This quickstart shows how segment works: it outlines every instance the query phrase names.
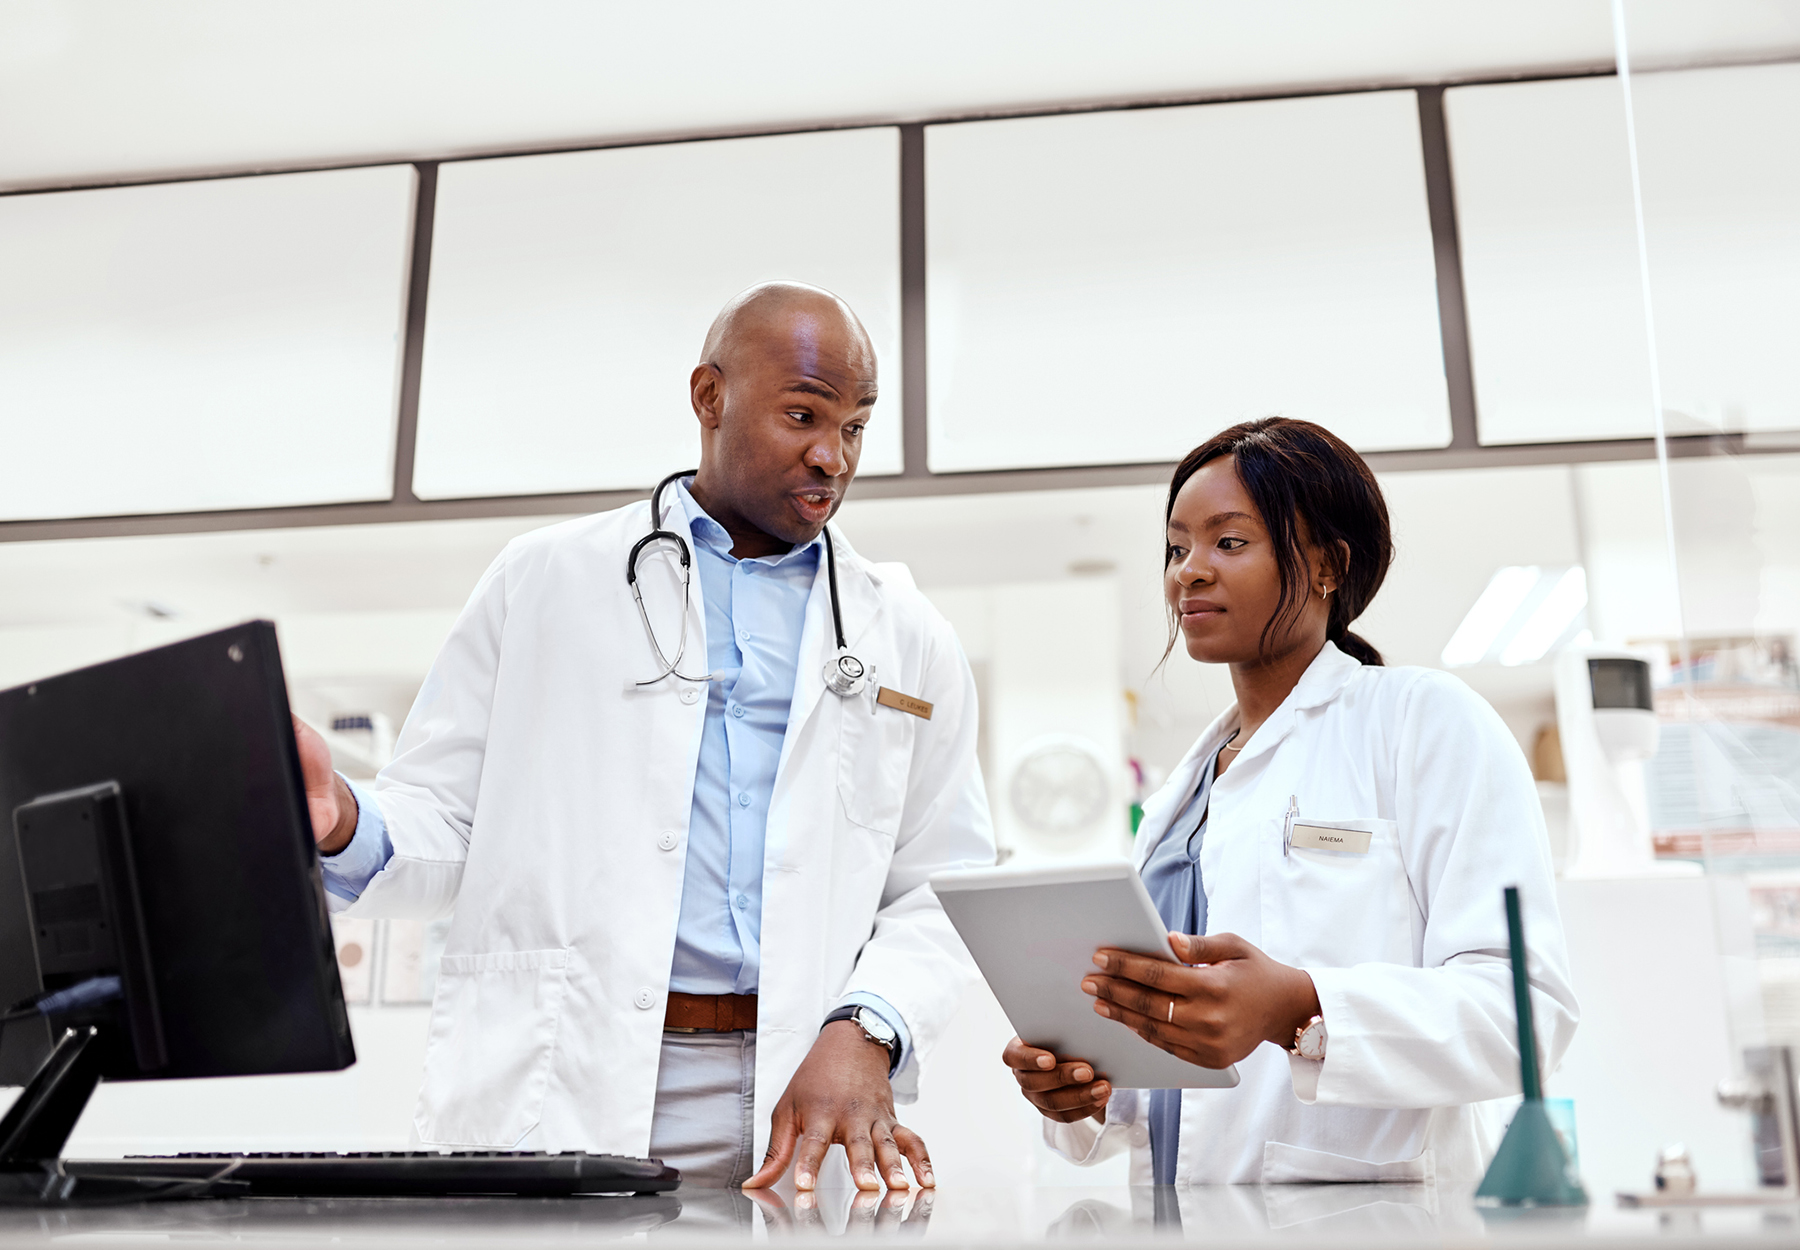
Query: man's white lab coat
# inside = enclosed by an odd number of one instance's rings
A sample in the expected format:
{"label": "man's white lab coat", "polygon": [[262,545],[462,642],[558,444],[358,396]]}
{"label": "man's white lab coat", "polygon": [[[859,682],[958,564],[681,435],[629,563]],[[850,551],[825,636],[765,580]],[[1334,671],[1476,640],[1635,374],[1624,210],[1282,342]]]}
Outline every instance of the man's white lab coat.
{"label": "man's white lab coat", "polygon": [[[426,1145],[647,1153],[705,703],[705,682],[673,678],[638,687],[660,671],[625,578],[628,551],[650,528],[648,505],[639,504],[536,531],[511,542],[482,578],[434,664],[375,791],[395,854],[347,913],[367,917],[453,916],[435,996],[415,1129]],[[873,702],[873,692],[846,700],[823,690],[822,668],[835,649],[824,559],[808,601],[792,707],[767,822],[756,1076],[756,1151],[766,1150],[771,1112],[831,1010],[847,992],[868,990],[895,1007],[910,1030],[914,1056],[894,1080],[901,1102],[916,1094],[918,1064],[938,1040],[975,968],[926,882],[938,871],[993,862],[992,832],[975,754],[977,709],[971,673],[951,628],[913,586],[903,566],[871,566],[838,539],[837,564],[844,631],[851,651],[876,668],[878,683],[935,704],[930,721]],[[648,547],[638,568],[647,610],[668,655],[679,645],[683,576],[671,543]],[[691,576],[683,672],[704,677],[707,652],[701,578]]]}
{"label": "man's white lab coat", "polygon": [[[1543,1069],[1552,1070],[1571,1040],[1577,1019],[1541,806],[1521,750],[1493,709],[1455,678],[1432,669],[1365,667],[1328,642],[1283,703],[1213,786],[1201,860],[1209,933],[1236,933],[1280,962],[1306,969],[1316,986],[1329,1039],[1323,1063],[1293,1057],[1266,1042],[1239,1065],[1241,1084],[1233,1089],[1187,1090],[1182,1101],[1177,1183],[1478,1180],[1496,1144],[1492,1109],[1469,1105],[1520,1093],[1520,1076],[1502,888],[1519,886],[1528,948],[1529,977]],[[1152,1183],[1147,1092],[1123,1089],[1110,1099],[1104,1130],[1092,1120],[1044,1127],[1049,1144],[1078,1161],[1091,1162],[1130,1147],[1133,1183]],[[1240,722],[1235,705],[1214,722],[1145,808],[1135,848],[1140,869],[1192,794],[1203,766]],[[1372,834],[1367,854],[1283,848],[1283,825],[1291,797],[1306,819],[1344,823]]]}

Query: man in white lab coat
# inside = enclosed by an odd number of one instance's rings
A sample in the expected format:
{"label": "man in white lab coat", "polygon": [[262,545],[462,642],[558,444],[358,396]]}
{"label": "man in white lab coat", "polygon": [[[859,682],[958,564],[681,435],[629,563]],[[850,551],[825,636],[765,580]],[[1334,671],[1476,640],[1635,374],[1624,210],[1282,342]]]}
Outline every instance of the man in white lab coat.
{"label": "man in white lab coat", "polygon": [[[975,757],[976,709],[972,675],[951,629],[897,566],[869,565],[826,528],[852,480],[878,389],[875,356],[863,328],[842,300],[811,287],[771,283],[741,294],[717,318],[689,384],[703,444],[699,470],[659,491],[660,516],[646,502],[539,530],[511,542],[481,580],[444,646],[372,793],[333,775],[322,740],[301,725],[301,755],[332,908],[362,917],[453,917],[436,991],[415,1130],[427,1146],[598,1151],[664,1157],[695,1184],[771,1184],[792,1164],[798,1188],[813,1188],[830,1144],[841,1143],[858,1187],[906,1186],[903,1156],[921,1185],[934,1183],[925,1143],[895,1120],[894,1103],[915,1097],[920,1061],[938,1039],[975,970],[926,882],[935,871],[992,862],[992,833]],[[873,671],[871,681],[827,680],[845,651]]]}

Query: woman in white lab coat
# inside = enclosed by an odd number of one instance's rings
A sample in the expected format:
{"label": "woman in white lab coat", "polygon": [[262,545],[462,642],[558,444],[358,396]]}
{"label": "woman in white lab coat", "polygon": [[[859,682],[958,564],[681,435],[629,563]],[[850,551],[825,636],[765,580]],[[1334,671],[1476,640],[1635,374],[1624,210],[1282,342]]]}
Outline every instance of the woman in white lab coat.
{"label": "woman in white lab coat", "polygon": [[1522,751],[1495,712],[1459,680],[1435,669],[1385,667],[1377,650],[1348,629],[1379,590],[1393,554],[1387,512],[1374,476],[1352,449],[1315,424],[1273,417],[1228,429],[1191,453],[1176,470],[1168,495],[1165,591],[1176,635],[1196,662],[1228,665],[1238,700],[1207,729],[1144,811],[1135,856],[1184,966],[1103,950],[1084,985],[1099,1012],[1185,1060],[1210,1068],[1239,1064],[1237,1088],[1176,1091],[1113,1090],[1078,1056],[1057,1056],[1013,1040],[1004,1055],[1025,1096],[1044,1114],[1049,1144],[1082,1164],[1130,1149],[1133,1183],[1476,1180],[1497,1143],[1496,1115],[1479,1104],[1520,1092],[1503,886],[1519,886],[1529,947],[1529,977],[1544,1066],[1554,1068],[1577,1024],[1542,812]]}

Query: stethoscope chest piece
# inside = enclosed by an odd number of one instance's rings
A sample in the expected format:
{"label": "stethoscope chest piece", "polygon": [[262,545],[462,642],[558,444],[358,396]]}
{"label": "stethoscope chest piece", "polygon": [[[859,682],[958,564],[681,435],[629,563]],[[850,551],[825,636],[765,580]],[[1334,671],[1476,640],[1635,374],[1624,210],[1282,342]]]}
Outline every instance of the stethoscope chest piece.
{"label": "stethoscope chest piece", "polygon": [[865,665],[861,660],[846,649],[840,648],[825,664],[822,675],[825,686],[832,693],[841,697],[852,697],[862,692],[873,678],[873,667]]}

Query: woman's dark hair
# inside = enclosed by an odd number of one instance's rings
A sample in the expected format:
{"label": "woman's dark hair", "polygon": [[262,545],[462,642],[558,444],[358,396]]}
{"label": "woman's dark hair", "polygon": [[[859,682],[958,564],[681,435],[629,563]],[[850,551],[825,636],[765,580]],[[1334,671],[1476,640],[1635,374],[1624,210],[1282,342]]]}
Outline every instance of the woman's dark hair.
{"label": "woman's dark hair", "polygon": [[[1268,417],[1240,424],[1219,433],[1187,455],[1178,466],[1171,481],[1164,517],[1167,523],[1180,490],[1193,474],[1213,460],[1234,456],[1236,474],[1258,510],[1273,542],[1281,584],[1277,609],[1263,630],[1262,645],[1265,651],[1272,635],[1298,618],[1311,591],[1302,540],[1310,540],[1339,580],[1330,600],[1327,638],[1346,654],[1366,665],[1383,665],[1381,654],[1349,629],[1381,587],[1394,554],[1387,508],[1375,477],[1361,457],[1340,439],[1315,423],[1280,417]],[[1171,649],[1178,634],[1172,620]]]}

